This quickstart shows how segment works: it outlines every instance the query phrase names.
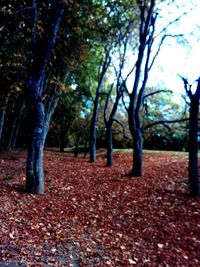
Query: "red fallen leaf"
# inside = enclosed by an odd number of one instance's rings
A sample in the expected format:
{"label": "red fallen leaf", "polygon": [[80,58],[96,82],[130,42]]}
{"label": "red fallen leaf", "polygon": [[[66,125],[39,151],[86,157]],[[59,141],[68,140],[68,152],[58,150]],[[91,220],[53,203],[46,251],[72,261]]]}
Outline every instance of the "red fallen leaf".
{"label": "red fallen leaf", "polygon": [[[0,204],[3,208],[0,212],[0,222],[1,226],[0,233],[1,242],[0,247],[1,251],[0,261],[16,261],[31,262],[37,266],[41,260],[43,265],[47,264],[57,266],[63,266],[65,261],[73,266],[77,265],[84,266],[113,266],[141,266],[145,263],[149,266],[156,266],[159,261],[168,266],[187,266],[189,258],[192,266],[199,266],[198,252],[199,248],[199,218],[200,204],[199,200],[192,200],[187,197],[187,160],[185,156],[179,156],[171,154],[149,154],[144,157],[144,178],[128,178],[125,174],[129,172],[132,158],[130,154],[114,154],[114,164],[112,168],[105,168],[105,159],[98,158],[97,164],[90,164],[82,158],[77,159],[66,156],[60,156],[48,153],[45,157],[45,168],[50,178],[46,183],[47,187],[51,186],[54,190],[48,190],[44,196],[34,196],[20,193],[15,187],[24,187],[25,168],[19,169],[20,164],[25,161],[25,153],[14,152],[16,159],[12,166],[12,173],[13,179],[5,182],[0,173],[0,187],[1,193]],[[5,159],[3,174],[9,171],[9,164]],[[17,173],[13,174],[14,168],[18,168]]]}

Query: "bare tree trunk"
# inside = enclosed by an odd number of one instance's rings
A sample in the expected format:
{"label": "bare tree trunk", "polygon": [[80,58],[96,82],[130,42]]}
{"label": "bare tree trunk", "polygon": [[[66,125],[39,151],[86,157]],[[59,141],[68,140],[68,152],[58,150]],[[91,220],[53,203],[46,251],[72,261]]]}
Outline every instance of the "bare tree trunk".
{"label": "bare tree trunk", "polygon": [[96,98],[95,98],[93,114],[90,126],[90,159],[89,161],[93,163],[94,162],[96,161],[96,143],[97,127],[98,111],[98,107],[99,103],[100,91],[99,93],[100,87],[96,94]]}
{"label": "bare tree trunk", "polygon": [[24,109],[24,100],[22,97],[20,100],[19,98],[16,108],[16,112],[14,118],[12,122],[12,126],[10,132],[7,145],[6,148],[7,151],[9,151],[14,148],[17,137],[19,125],[23,109]]}
{"label": "bare tree trunk", "polygon": [[30,123],[31,123],[30,128],[30,136],[28,150],[27,167],[27,171],[26,188],[29,193],[38,194],[43,194],[44,192],[44,182],[43,159],[44,137],[44,127],[45,115],[43,102],[40,101],[33,103],[32,109],[30,112],[31,116],[28,118],[31,118]]}
{"label": "bare tree trunk", "polygon": [[33,55],[32,62],[30,66],[30,71],[28,80],[27,85],[28,85],[27,96],[27,106],[30,123],[30,137],[28,149],[27,166],[26,184],[26,188],[29,193],[38,194],[44,194],[44,182],[43,159],[43,151],[45,140],[48,130],[48,119],[49,117],[45,115],[45,110],[43,100],[43,91],[45,87],[45,83],[47,82],[47,69],[48,65],[52,52],[54,46],[58,35],[59,28],[64,10],[62,2],[60,1],[55,2],[53,12],[50,16],[49,22],[47,25],[46,30],[45,39],[40,39],[38,43],[37,32],[38,15],[37,12],[37,1],[33,0],[33,17],[32,40],[32,49]]}
{"label": "bare tree trunk", "polygon": [[110,54],[110,50],[106,48],[105,51],[105,58],[102,67],[100,66],[98,77],[98,84],[96,92],[96,94],[94,102],[93,116],[92,117],[90,127],[90,159],[89,161],[93,163],[94,162],[96,161],[96,141],[97,129],[98,111],[99,101],[104,78],[105,76],[111,61]]}
{"label": "bare tree trunk", "polygon": [[190,109],[189,130],[189,190],[191,197],[200,197],[200,188],[198,170],[198,124],[199,104],[199,99],[196,99],[193,95],[191,99]]}
{"label": "bare tree trunk", "polygon": [[10,94],[8,94],[5,98],[4,103],[0,110],[0,144],[2,145],[3,127],[4,127],[5,118],[6,114],[6,110],[8,103]]}
{"label": "bare tree trunk", "polygon": [[132,177],[133,176],[142,176],[142,168],[143,150],[143,140],[141,130],[140,128],[136,128],[134,132],[135,132],[134,135],[133,152],[133,164],[131,172]]}
{"label": "bare tree trunk", "polygon": [[113,152],[113,138],[112,133],[113,135],[112,130],[112,123],[108,123],[107,128],[106,126],[107,134],[107,166],[112,166]]}
{"label": "bare tree trunk", "polygon": [[184,84],[184,87],[187,94],[190,99],[190,104],[189,125],[189,163],[188,167],[189,173],[189,192],[191,197],[200,197],[200,188],[198,170],[198,119],[199,111],[200,89],[200,78],[199,76],[196,90],[193,94],[191,87],[192,89],[192,86],[188,81],[186,78],[180,76]]}
{"label": "bare tree trunk", "polygon": [[79,149],[79,145],[81,140],[81,136],[79,133],[77,136],[75,148],[74,153],[74,157],[78,157]]}

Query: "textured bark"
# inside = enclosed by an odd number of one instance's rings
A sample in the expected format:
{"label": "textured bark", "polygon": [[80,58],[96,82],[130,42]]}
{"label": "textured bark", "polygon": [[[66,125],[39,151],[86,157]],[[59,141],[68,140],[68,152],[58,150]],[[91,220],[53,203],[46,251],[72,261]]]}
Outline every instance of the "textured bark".
{"label": "textured bark", "polygon": [[29,193],[38,194],[43,194],[44,192],[44,177],[43,164],[43,160],[44,136],[44,121],[45,119],[44,106],[42,102],[38,101],[38,102],[33,103],[31,113],[30,111],[31,116],[30,125],[30,136],[28,150],[27,167],[27,171],[26,188]]}

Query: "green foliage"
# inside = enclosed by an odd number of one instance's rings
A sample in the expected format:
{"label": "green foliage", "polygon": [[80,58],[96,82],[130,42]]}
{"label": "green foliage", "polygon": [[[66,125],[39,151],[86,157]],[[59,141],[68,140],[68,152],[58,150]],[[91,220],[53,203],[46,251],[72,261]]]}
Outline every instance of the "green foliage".
{"label": "green foliage", "polygon": [[[145,99],[144,107],[142,112],[143,120],[143,124],[144,130],[147,126],[147,129],[144,133],[144,147],[150,149],[155,149],[178,150],[187,150],[187,127],[188,121],[181,121],[187,118],[188,113],[186,108],[184,108],[185,104],[181,99],[179,95],[179,97],[166,90],[166,92],[162,92],[153,95]],[[148,94],[158,90],[152,88],[148,88],[147,93]],[[148,125],[153,125],[153,127],[148,128]],[[173,120],[181,120],[173,123]],[[161,122],[154,125],[153,124],[157,122]],[[171,123],[166,123],[169,121]]]}

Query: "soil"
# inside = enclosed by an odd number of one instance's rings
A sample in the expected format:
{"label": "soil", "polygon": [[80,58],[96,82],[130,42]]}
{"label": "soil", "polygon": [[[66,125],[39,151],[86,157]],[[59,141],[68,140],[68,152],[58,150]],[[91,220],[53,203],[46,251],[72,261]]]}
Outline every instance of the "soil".
{"label": "soil", "polygon": [[66,153],[61,154],[54,152],[46,151],[44,159],[45,177],[45,194],[37,196],[28,194],[24,191],[25,183],[26,151],[15,151],[0,154],[0,266],[46,266],[99,267],[110,266],[114,267],[145,266],[153,267],[158,266],[178,266],[182,267],[187,266],[195,267],[200,266],[200,200],[189,198],[188,189],[187,153],[160,153],[146,152],[144,156],[144,169],[142,177],[128,177],[132,162],[131,153],[125,153],[115,152],[113,167],[106,167],[105,153],[101,152],[94,164],[88,162],[88,158],[75,158]]}

